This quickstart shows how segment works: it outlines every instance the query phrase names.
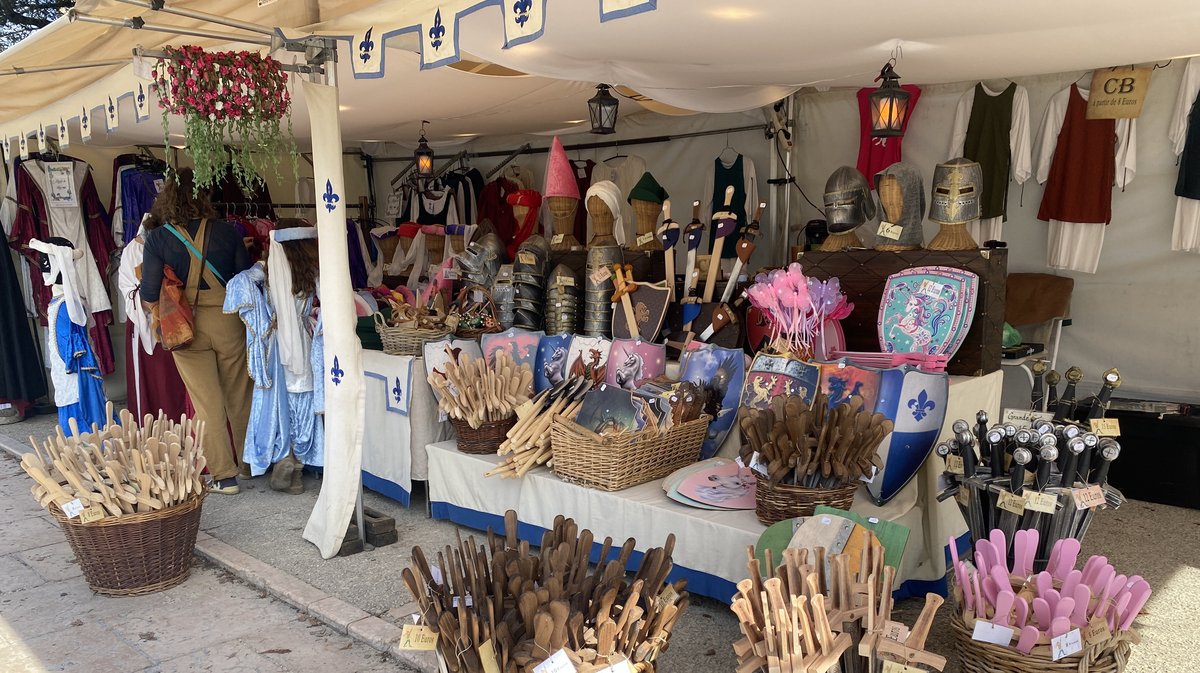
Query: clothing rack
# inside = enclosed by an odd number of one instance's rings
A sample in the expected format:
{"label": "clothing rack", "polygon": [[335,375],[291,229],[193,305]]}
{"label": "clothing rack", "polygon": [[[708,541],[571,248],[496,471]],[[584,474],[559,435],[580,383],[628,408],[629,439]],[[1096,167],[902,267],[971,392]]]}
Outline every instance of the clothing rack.
{"label": "clothing rack", "polygon": [[[246,206],[253,207],[255,206],[262,207],[290,209],[315,209],[317,204],[299,203],[279,203],[273,202],[269,203],[255,202],[248,201],[246,202],[235,203],[215,202],[211,204],[215,207],[219,208],[233,206],[233,207]],[[348,203],[343,206],[346,208],[357,208],[361,209],[369,207],[364,204],[360,203]]]}
{"label": "clothing rack", "polygon": [[495,175],[502,170],[519,155],[532,150],[530,143],[526,143],[511,153],[500,163],[487,174],[486,178],[490,179]]}

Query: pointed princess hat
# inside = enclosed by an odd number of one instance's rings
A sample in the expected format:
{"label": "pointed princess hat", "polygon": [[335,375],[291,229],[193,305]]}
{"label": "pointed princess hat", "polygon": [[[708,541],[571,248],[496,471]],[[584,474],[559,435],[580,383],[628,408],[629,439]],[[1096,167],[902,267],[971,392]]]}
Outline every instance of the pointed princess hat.
{"label": "pointed princess hat", "polygon": [[579,199],[580,195],[578,185],[566,153],[557,135],[552,142],[547,163],[545,196],[564,196]]}

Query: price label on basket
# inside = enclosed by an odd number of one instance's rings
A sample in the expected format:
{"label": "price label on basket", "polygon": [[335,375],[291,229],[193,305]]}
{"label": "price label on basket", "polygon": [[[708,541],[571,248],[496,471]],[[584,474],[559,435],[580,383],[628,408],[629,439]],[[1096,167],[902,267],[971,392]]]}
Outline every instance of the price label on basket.
{"label": "price label on basket", "polygon": [[1082,643],[1081,631],[1077,628],[1059,636],[1051,639],[1051,653],[1053,661],[1058,661],[1064,658],[1081,652],[1083,648]]}
{"label": "price label on basket", "polygon": [[1083,510],[1090,509],[1106,504],[1106,499],[1102,489],[1099,485],[1095,484],[1084,488],[1076,489],[1072,489],[1072,496],[1076,504],[1077,510]]}
{"label": "price label on basket", "polygon": [[402,634],[399,644],[399,649],[404,650],[429,651],[434,650],[436,646],[438,635],[426,625],[405,624],[402,630]]}
{"label": "price label on basket", "polygon": [[96,505],[85,508],[79,515],[80,522],[85,524],[100,520],[105,517],[105,511],[101,506]]}
{"label": "price label on basket", "polygon": [[1121,433],[1120,428],[1119,419],[1115,418],[1102,418],[1098,419],[1090,419],[1089,421],[1092,432],[1098,436],[1119,437]]}
{"label": "price label on basket", "polygon": [[1023,494],[1025,502],[1025,508],[1031,510],[1038,512],[1051,514],[1055,513],[1057,504],[1057,497],[1053,494],[1027,490]]}
{"label": "price label on basket", "polygon": [[66,503],[61,508],[69,520],[77,517],[83,512],[84,507],[83,503],[78,499],[76,499]]}
{"label": "price label on basket", "polygon": [[1005,647],[1010,644],[1014,634],[1013,629],[997,624],[981,620],[977,620],[972,635],[972,640],[999,645]]}
{"label": "price label on basket", "polygon": [[576,668],[564,650],[560,649],[533,669],[533,673],[576,673]]}
{"label": "price label on basket", "polygon": [[998,496],[997,501],[997,506],[1001,509],[1019,515],[1024,514],[1025,508],[1025,499],[1008,491],[1001,491]]}

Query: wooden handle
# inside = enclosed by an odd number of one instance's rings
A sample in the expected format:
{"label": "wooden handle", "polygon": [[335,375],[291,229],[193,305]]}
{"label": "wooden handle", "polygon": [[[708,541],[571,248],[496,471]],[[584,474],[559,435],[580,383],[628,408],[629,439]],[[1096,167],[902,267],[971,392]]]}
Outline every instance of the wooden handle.
{"label": "wooden handle", "polygon": [[692,205],[693,209],[693,221],[698,222],[700,217],[701,209],[701,200],[694,200]]}
{"label": "wooden handle", "polygon": [[754,216],[753,221],[756,223],[760,221],[763,213],[767,204],[764,202],[760,202]]}
{"label": "wooden handle", "polygon": [[924,649],[925,642],[928,636],[937,610],[943,604],[944,600],[941,596],[933,593],[927,593],[922,611],[914,624],[906,641],[905,645],[913,649],[920,650]]}
{"label": "wooden handle", "polygon": [[731,185],[725,189],[724,205],[727,210],[732,202],[733,197],[735,192],[735,187]]}
{"label": "wooden handle", "polygon": [[671,216],[670,214],[671,202],[669,199],[665,199],[662,205],[662,212],[664,221],[669,221]]}

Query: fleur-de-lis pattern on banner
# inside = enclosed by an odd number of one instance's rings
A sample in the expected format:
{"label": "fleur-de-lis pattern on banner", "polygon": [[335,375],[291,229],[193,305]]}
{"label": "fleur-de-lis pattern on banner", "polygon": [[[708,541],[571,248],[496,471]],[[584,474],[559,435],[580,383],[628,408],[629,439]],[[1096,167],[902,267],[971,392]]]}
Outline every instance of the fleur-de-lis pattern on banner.
{"label": "fleur-de-lis pattern on banner", "polygon": [[25,133],[21,133],[19,140],[19,151],[22,159],[28,159],[29,155],[28,140]]}
{"label": "fleur-de-lis pattern on banner", "polygon": [[70,138],[68,129],[65,124],[65,119],[60,117],[58,128],[58,138],[60,149],[65,149],[70,143]]}
{"label": "fleur-de-lis pattern on banner", "polygon": [[916,398],[908,400],[907,405],[910,410],[912,410],[912,414],[915,420],[920,421],[924,419],[928,414],[936,408],[936,404],[929,396],[927,391],[922,389]]}
{"label": "fleur-de-lis pattern on banner", "polygon": [[148,99],[144,85],[139,82],[135,98],[135,111],[138,122],[148,119],[149,115]]}
{"label": "fleur-de-lis pattern on banner", "polygon": [[6,133],[2,141],[2,144],[5,157],[5,160],[11,159],[12,155],[11,152],[11,142],[9,138]]}
{"label": "fleur-de-lis pattern on banner", "polygon": [[39,148],[43,150],[46,148],[46,129],[44,124],[39,124],[38,138]]}
{"label": "fleur-de-lis pattern on banner", "polygon": [[505,0],[501,3],[505,18],[504,26],[505,42],[505,48],[510,48],[536,39],[543,34],[546,0]]}
{"label": "fleur-de-lis pattern on banner", "polygon": [[346,373],[340,366],[338,357],[335,355],[333,359],[333,365],[330,370],[330,380],[335,386],[340,385]]}
{"label": "fleur-de-lis pattern on banner", "polygon": [[392,393],[394,397],[396,403],[399,404],[403,401],[403,389],[399,377],[397,377],[395,386],[392,389]]}
{"label": "fleur-de-lis pattern on banner", "polygon": [[440,7],[435,13],[434,22],[428,33],[430,39],[430,43],[434,50],[440,50],[441,45],[446,33],[446,29],[442,22]]}
{"label": "fleur-de-lis pattern on banner", "polygon": [[365,64],[373,58],[373,52],[375,48],[375,44],[372,38],[373,28],[368,28],[363,38],[358,45],[359,55],[359,59]]}
{"label": "fleur-de-lis pattern on banner", "polygon": [[117,106],[110,95],[107,104],[105,107],[107,126],[108,131],[113,131],[117,129],[119,124],[119,111]]}
{"label": "fleur-de-lis pattern on banner", "polygon": [[513,3],[514,21],[518,26],[523,28],[530,18],[529,14],[532,7],[532,0],[517,0]]}
{"label": "fleur-de-lis pattern on banner", "polygon": [[340,196],[334,191],[331,181],[327,179],[325,191],[322,196],[322,199],[325,203],[326,211],[333,212],[340,200]]}

